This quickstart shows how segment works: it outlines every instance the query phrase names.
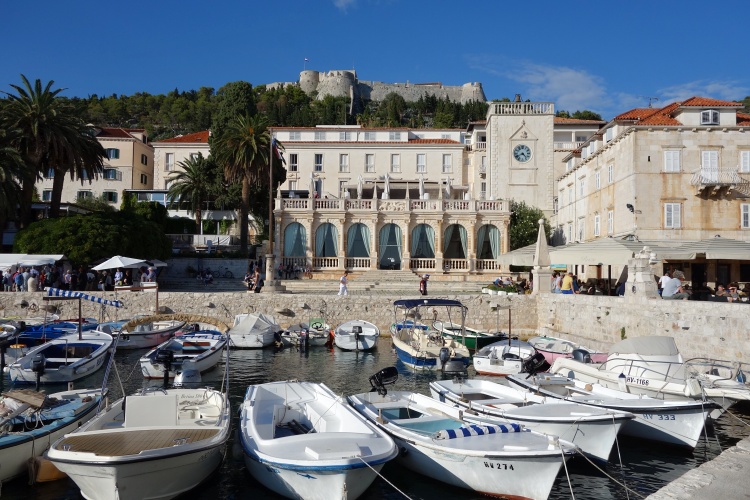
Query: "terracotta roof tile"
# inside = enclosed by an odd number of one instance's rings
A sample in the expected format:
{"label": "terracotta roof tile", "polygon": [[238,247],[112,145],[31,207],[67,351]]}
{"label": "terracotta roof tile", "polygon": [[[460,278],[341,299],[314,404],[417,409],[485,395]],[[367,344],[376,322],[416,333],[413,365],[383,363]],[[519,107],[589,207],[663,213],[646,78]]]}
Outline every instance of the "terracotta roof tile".
{"label": "terracotta roof tile", "polygon": [[719,100],[695,96],[686,100],[681,103],[681,107],[737,107],[742,108],[743,104],[739,102]]}
{"label": "terracotta roof tile", "polygon": [[448,139],[424,139],[418,138],[420,139],[411,139],[407,142],[410,144],[460,144],[459,142],[454,140]]}
{"label": "terracotta roof tile", "polygon": [[639,125],[672,126],[679,126],[683,124],[674,118],[673,114],[681,105],[678,101],[656,110],[650,115],[643,118],[638,124]]}
{"label": "terracotta roof tile", "polygon": [[750,114],[742,113],[737,112],[737,125],[740,126],[750,126]]}
{"label": "terracotta roof tile", "polygon": [[639,120],[650,115],[654,113],[655,110],[652,108],[635,108],[618,115],[613,119],[616,121],[628,121]]}
{"label": "terracotta roof tile", "polygon": [[580,119],[561,117],[554,117],[554,123],[564,125],[572,125],[576,124],[583,125],[594,125],[605,124],[607,121],[597,120],[592,120]]}
{"label": "terracotta roof tile", "polygon": [[157,142],[172,143],[208,143],[209,135],[209,130],[188,134],[183,135],[168,139],[165,139]]}

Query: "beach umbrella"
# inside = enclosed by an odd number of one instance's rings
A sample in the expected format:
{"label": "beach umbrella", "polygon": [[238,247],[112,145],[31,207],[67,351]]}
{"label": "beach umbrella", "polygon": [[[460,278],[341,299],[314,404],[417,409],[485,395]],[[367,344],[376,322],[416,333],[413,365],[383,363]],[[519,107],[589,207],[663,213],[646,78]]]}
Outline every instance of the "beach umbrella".
{"label": "beach umbrella", "polygon": [[145,264],[151,267],[158,268],[164,267],[168,267],[168,265],[166,262],[156,259],[151,259],[153,260],[146,261]]}
{"label": "beach umbrella", "polygon": [[138,268],[148,263],[143,259],[139,259],[121,256],[117,255],[110,258],[93,268],[93,270],[103,270],[121,268]]}
{"label": "beach umbrella", "polygon": [[390,178],[389,173],[386,173],[385,176],[384,188],[383,195],[383,199],[388,199],[390,194]]}
{"label": "beach umbrella", "polygon": [[420,174],[419,185],[419,197],[420,199],[424,199],[425,191],[424,174]]}
{"label": "beach umbrella", "polygon": [[358,177],[357,192],[357,199],[362,199],[363,185],[364,182],[361,173]]}
{"label": "beach umbrella", "polygon": [[660,258],[670,260],[693,260],[702,256],[709,260],[750,260],[750,242],[720,237],[715,237],[698,241],[686,242],[672,249],[666,249],[657,252]]}

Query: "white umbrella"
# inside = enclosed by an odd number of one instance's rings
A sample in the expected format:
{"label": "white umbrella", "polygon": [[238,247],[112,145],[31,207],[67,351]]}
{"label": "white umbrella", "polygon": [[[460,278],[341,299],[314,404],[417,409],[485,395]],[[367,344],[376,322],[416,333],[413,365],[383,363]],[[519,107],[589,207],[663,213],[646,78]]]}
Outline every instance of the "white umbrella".
{"label": "white umbrella", "polygon": [[157,259],[153,259],[146,262],[146,264],[150,266],[155,268],[168,267],[168,264],[165,262]]}
{"label": "white umbrella", "polygon": [[138,259],[120,256],[119,255],[113,257],[94,267],[92,269],[97,271],[102,270],[120,268],[138,268],[146,264],[146,261],[142,259]]}
{"label": "white umbrella", "polygon": [[364,182],[361,173],[358,177],[357,192],[357,199],[362,199],[363,185]]}
{"label": "white umbrella", "polygon": [[659,257],[669,260],[694,260],[704,254],[706,259],[711,260],[723,259],[724,260],[741,260],[745,261],[750,260],[750,242],[720,237],[715,237],[697,241],[689,242],[685,242],[675,248],[658,251]]}
{"label": "white umbrella", "polygon": [[424,174],[420,174],[419,185],[419,197],[420,199],[424,199],[425,189],[424,178]]}
{"label": "white umbrella", "polygon": [[446,179],[446,188],[445,186],[446,198],[449,199],[450,199],[451,195],[451,180],[449,176],[447,176]]}
{"label": "white umbrella", "polygon": [[496,260],[498,264],[520,266],[530,266],[534,265],[535,252],[536,248],[536,244],[533,244],[499,255]]}
{"label": "white umbrella", "polygon": [[383,195],[383,199],[388,199],[390,194],[390,178],[389,173],[386,173],[385,176],[384,188]]}

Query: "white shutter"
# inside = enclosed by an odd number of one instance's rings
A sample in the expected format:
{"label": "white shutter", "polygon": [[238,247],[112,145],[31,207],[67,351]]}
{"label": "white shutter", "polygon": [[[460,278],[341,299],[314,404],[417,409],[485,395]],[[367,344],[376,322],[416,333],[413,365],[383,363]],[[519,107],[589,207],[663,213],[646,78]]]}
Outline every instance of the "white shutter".
{"label": "white shutter", "polygon": [[741,204],[741,228],[746,229],[750,229],[750,204]]}
{"label": "white shutter", "polygon": [[680,172],[680,152],[672,150],[673,151],[664,151],[664,172]]}
{"label": "white shutter", "polygon": [[741,151],[740,158],[740,172],[746,173],[750,172],[750,151]]}

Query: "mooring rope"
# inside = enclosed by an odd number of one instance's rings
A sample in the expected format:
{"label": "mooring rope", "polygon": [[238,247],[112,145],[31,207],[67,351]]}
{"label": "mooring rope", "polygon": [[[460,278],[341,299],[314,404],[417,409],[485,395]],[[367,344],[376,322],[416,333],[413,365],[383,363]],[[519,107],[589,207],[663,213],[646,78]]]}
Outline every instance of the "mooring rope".
{"label": "mooring rope", "polygon": [[[625,480],[625,474],[624,465],[622,460],[621,453],[619,445],[618,433],[618,429],[615,428],[615,443],[619,462],[621,473],[623,477],[623,484]],[[615,419],[615,415],[612,414],[613,427],[616,427]],[[629,491],[626,486],[626,498],[629,500]]]}
{"label": "mooring rope", "polygon": [[[575,500],[575,497],[566,462],[564,449],[560,443],[559,438],[556,438],[556,443],[561,451],[561,455],[564,469],[565,469],[566,476],[571,494],[571,499]],[[576,449],[579,454],[583,454],[580,449],[581,448],[576,447]]]}
{"label": "mooring rope", "polygon": [[391,482],[381,474],[368,463],[360,456],[356,458],[358,458],[377,475],[404,497],[411,500],[410,497],[403,492],[399,489]]}
{"label": "mooring rope", "polygon": [[582,456],[593,466],[608,478],[617,484],[623,487],[626,491],[631,492],[636,496],[641,499],[645,499],[646,497],[640,494],[634,490],[629,488],[626,484],[616,479],[600,467],[587,456],[582,453],[580,455]]}

